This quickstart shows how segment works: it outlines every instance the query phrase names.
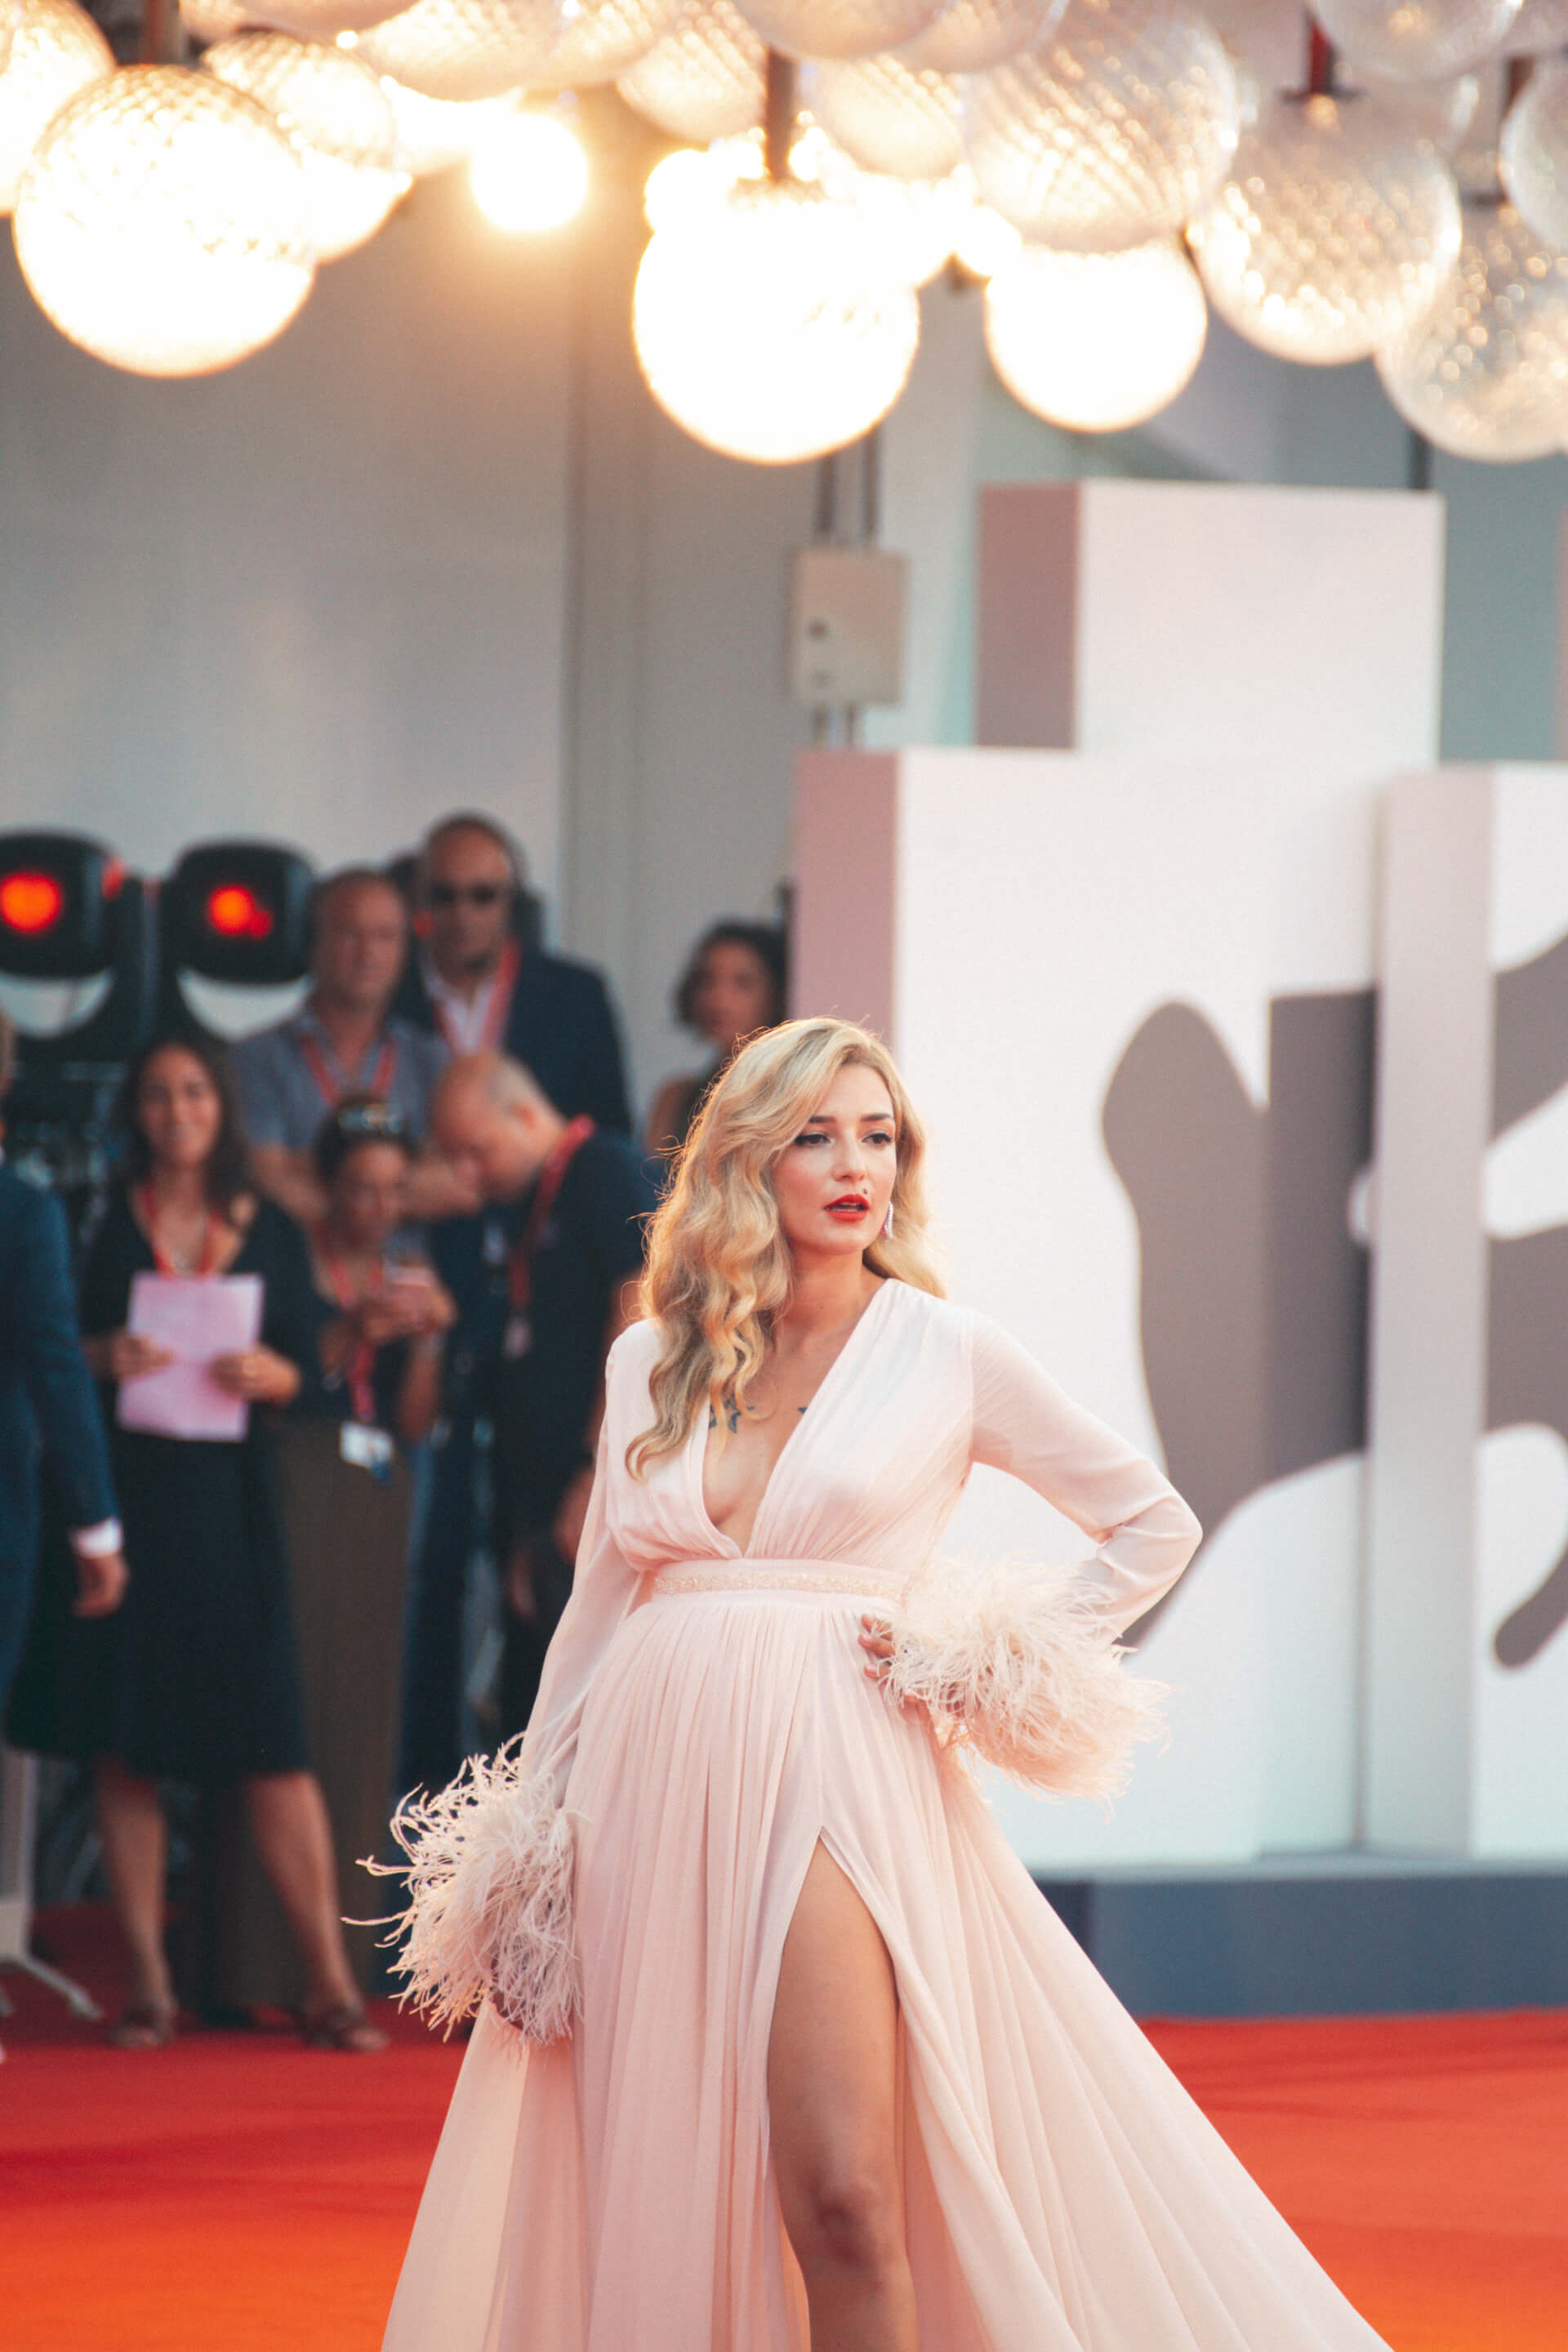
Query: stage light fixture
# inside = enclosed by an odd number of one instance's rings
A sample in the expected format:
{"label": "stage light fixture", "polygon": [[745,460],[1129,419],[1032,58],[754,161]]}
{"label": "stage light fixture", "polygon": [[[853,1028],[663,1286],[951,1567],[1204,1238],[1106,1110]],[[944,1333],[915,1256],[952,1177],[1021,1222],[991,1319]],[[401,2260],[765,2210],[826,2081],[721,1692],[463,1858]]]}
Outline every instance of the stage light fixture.
{"label": "stage light fixture", "polygon": [[0,835],[0,970],[16,977],[80,981],[104,971],[112,958],[111,912],[125,879],[121,865],[103,845],[87,836],[66,833],[26,831]]}
{"label": "stage light fixture", "polygon": [[242,841],[200,845],[185,852],[162,889],[160,913],[166,989],[179,971],[222,982],[258,985],[282,984],[301,977],[309,961],[309,917],[313,881],[310,866],[297,853],[273,845]]}

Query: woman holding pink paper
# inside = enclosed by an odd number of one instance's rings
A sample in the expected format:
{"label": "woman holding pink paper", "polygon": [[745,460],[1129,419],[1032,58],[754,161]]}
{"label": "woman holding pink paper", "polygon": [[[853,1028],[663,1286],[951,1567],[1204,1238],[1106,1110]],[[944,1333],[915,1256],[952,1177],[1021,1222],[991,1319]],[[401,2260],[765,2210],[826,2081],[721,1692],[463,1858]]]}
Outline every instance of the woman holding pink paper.
{"label": "woman holding pink paper", "polygon": [[[87,1739],[96,1755],[99,1818],[108,1874],[133,1961],[131,1998],[112,2036],[122,2047],[154,2048],[171,2038],[177,2009],[163,1944],[166,1837],[159,1780],[243,1789],[252,1834],[300,1948],[308,1984],[301,2030],[319,2045],[360,2052],[381,2047],[384,2039],[367,2021],[345,1956],[331,1838],[320,1787],[309,1768],[284,1549],[274,1490],[266,1410],[287,1407],[319,1379],[320,1312],[302,1236],[283,1213],[250,1191],[233,1086],[223,1054],[202,1038],[180,1036],[147,1046],[128,1073],[122,1099],[130,1144],[127,1182],[111,1204],[86,1265],[81,1307],[90,1360],[106,1385],[131,1581],[124,1607],[100,1644]],[[226,1317],[218,1286],[248,1276],[259,1292],[258,1328],[204,1367],[218,1402],[245,1406],[238,1435],[172,1433],[225,1425],[221,1410],[203,1420],[185,1386],[164,1418],[135,1403],[139,1382],[151,1391],[174,1352],[130,1322],[196,1329],[222,1330]],[[205,1283],[215,1286],[210,1302],[193,1295]]]}

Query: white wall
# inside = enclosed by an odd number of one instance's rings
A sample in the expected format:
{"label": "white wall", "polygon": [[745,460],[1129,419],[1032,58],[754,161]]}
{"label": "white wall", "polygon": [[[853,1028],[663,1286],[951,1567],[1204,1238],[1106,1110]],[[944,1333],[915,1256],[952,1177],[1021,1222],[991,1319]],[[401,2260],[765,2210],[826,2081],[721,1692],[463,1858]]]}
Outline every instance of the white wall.
{"label": "white wall", "polygon": [[453,801],[486,803],[517,828],[548,887],[558,865],[565,529],[568,257],[563,248],[503,240],[485,229],[457,184],[425,184],[369,249],[323,271],[300,320],[275,345],[241,368],[195,383],[148,383],[103,367],[59,338],[27,297],[6,240],[0,279],[0,820],[68,824],[100,834],[154,872],[193,837],[236,830],[295,839],[324,861],[395,850]]}

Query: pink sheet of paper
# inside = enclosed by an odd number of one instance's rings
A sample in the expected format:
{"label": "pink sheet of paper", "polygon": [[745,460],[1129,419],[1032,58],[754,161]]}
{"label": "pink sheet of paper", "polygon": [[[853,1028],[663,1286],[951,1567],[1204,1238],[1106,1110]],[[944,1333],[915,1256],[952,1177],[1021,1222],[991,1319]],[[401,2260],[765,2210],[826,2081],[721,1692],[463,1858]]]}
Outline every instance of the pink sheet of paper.
{"label": "pink sheet of paper", "polygon": [[184,1439],[233,1441],[245,1437],[248,1423],[248,1405],[219,1387],[206,1370],[213,1359],[253,1347],[260,1335],[263,1302],[261,1277],[247,1275],[187,1279],[142,1272],[133,1276],[127,1327],[132,1333],[152,1339],[171,1350],[175,1360],[162,1369],[120,1384],[116,1418],[122,1428]]}

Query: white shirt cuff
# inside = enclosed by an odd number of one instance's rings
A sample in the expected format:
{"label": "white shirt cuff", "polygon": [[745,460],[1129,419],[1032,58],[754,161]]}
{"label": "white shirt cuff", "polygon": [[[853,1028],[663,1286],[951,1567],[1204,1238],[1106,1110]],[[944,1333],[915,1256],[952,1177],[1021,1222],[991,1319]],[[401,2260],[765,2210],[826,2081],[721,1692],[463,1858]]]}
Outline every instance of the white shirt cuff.
{"label": "white shirt cuff", "polygon": [[111,1517],[89,1527],[69,1530],[69,1539],[73,1549],[79,1558],[98,1559],[120,1552],[124,1545],[121,1521],[116,1517]]}

